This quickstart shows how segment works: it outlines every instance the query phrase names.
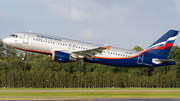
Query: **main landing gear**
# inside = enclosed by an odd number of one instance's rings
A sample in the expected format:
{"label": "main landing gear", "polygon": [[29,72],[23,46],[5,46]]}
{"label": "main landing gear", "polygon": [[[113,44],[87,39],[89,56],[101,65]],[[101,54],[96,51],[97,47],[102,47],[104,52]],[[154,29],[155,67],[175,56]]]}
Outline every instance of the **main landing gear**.
{"label": "main landing gear", "polygon": [[22,59],[24,62],[25,58],[27,51],[24,51]]}
{"label": "main landing gear", "polygon": [[83,57],[82,59],[77,60],[81,63],[81,66],[79,67],[79,71],[81,71],[81,72],[85,71],[85,67],[83,66],[84,62],[84,61]]}

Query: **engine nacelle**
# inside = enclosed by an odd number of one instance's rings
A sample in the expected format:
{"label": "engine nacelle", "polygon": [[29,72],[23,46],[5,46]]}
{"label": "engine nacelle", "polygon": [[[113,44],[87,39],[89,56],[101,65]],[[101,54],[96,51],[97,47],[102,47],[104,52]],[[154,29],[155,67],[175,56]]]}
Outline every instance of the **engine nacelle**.
{"label": "engine nacelle", "polygon": [[76,58],[73,58],[70,54],[58,51],[54,51],[52,58],[53,58],[53,61],[65,63],[68,62],[75,62],[76,60]]}

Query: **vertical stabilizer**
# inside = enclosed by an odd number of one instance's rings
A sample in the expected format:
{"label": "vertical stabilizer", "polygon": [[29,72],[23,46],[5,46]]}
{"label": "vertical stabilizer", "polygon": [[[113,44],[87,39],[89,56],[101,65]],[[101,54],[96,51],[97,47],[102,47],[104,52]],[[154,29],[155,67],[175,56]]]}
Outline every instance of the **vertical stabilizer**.
{"label": "vertical stabilizer", "polygon": [[144,51],[142,52],[145,53],[145,52],[148,53],[159,56],[165,58],[167,58],[172,47],[174,43],[179,31],[174,30],[170,30],[160,38],[150,46]]}

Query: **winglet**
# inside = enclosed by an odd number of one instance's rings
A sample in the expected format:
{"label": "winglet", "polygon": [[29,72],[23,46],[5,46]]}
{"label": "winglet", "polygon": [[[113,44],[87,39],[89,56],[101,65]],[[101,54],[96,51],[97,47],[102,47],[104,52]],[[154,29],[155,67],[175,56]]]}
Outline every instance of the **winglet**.
{"label": "winglet", "polygon": [[110,47],[112,46],[107,46],[106,49],[110,50]]}

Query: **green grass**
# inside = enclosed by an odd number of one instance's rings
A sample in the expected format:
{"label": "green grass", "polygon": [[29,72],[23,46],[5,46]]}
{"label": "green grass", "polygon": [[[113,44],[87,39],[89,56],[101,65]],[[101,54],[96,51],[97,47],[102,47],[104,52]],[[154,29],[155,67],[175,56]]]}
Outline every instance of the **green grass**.
{"label": "green grass", "polygon": [[176,92],[145,92],[141,91],[143,92],[0,92],[0,97],[107,97],[114,98],[112,97],[125,98],[180,98],[180,92],[174,91]]}
{"label": "green grass", "polygon": [[[9,97],[16,97],[14,98],[23,97],[84,97],[91,98],[96,97],[117,98],[180,98],[180,91],[176,91],[176,90],[180,90],[180,88],[93,88],[64,88],[66,89],[60,88],[56,89],[56,88],[36,88],[32,89],[34,88],[9,88],[3,89],[5,88],[0,88],[0,100],[1,99],[4,97],[8,98]],[[52,90],[76,90],[78,91],[72,92],[52,92],[47,92],[47,90],[51,91]],[[94,91],[88,92],[83,92],[77,90],[79,90],[103,90],[103,92],[98,92]],[[17,91],[20,90],[31,90],[35,90],[32,92],[13,92],[13,91]],[[113,91],[109,92],[104,90],[126,90],[128,91]],[[173,91],[152,91],[154,90],[175,90]],[[3,90],[8,90],[11,92],[1,92]],[[38,91],[41,90],[41,92],[33,92],[36,91]],[[153,90],[151,91],[143,91],[145,90]],[[46,90],[46,92],[43,92],[43,90]],[[140,91],[136,91],[137,90],[141,90]],[[9,90],[12,90],[12,93],[11,91]],[[131,91],[134,90],[136,90],[135,91]]]}
{"label": "green grass", "polygon": [[180,88],[0,88],[0,92],[2,90],[180,90]]}

